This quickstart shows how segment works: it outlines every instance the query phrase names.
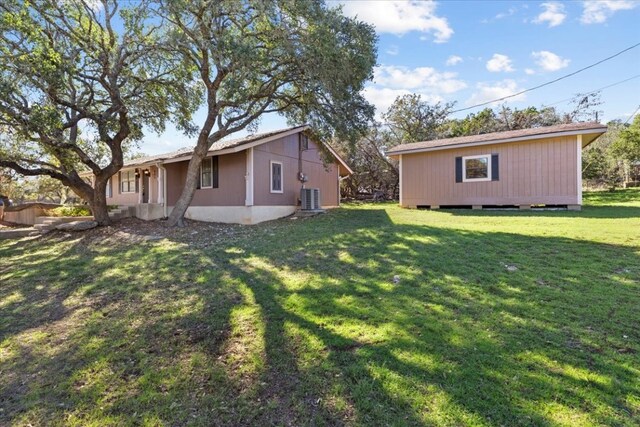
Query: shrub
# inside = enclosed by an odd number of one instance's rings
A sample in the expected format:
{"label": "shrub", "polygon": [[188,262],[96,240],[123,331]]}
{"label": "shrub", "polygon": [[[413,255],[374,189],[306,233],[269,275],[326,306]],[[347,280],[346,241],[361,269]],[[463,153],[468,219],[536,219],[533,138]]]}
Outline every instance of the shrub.
{"label": "shrub", "polygon": [[92,212],[88,206],[63,206],[51,209],[46,211],[46,216],[60,217],[64,217],[68,216],[73,217],[87,216],[91,216]]}

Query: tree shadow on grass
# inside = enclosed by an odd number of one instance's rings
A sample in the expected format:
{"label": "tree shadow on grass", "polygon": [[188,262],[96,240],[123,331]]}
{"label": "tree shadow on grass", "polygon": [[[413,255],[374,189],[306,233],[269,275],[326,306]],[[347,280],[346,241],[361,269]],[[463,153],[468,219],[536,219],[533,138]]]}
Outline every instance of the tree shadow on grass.
{"label": "tree shadow on grass", "polygon": [[585,206],[579,211],[564,210],[542,209],[523,210],[513,209],[486,209],[482,210],[462,209],[441,209],[440,211],[449,213],[458,216],[484,216],[507,217],[544,217],[567,218],[587,218],[634,219],[640,218],[640,207],[624,206]]}
{"label": "tree shadow on grass", "polygon": [[224,424],[234,417],[232,412],[224,416],[227,394],[207,391],[232,389],[235,385],[228,380],[222,365],[208,362],[217,359],[228,334],[229,314],[242,296],[234,289],[235,283],[222,281],[224,271],[209,258],[180,244],[155,245],[150,243],[128,245],[88,244],[82,239],[72,242],[60,253],[38,252],[43,246],[55,244],[59,234],[49,237],[46,242],[30,243],[9,255],[25,263],[26,267],[12,269],[4,275],[1,290],[5,302],[0,309],[2,320],[0,331],[0,363],[3,374],[0,379],[0,423],[54,425],[97,423],[101,425],[182,424],[195,420],[201,425]]}
{"label": "tree shadow on grass", "polygon": [[[393,224],[383,210],[337,211],[315,219],[276,222],[255,227],[246,238],[210,249],[194,248],[174,240],[115,247],[77,242],[60,254],[38,254],[36,244],[6,254],[41,265],[9,270],[1,290],[3,299],[19,291],[27,298],[2,307],[2,317],[19,312],[33,314],[20,322],[15,316],[1,328],[0,363],[7,375],[0,379],[0,424],[37,422],[118,425],[152,424],[191,425],[418,425],[441,424],[540,425],[563,423],[634,424],[640,410],[630,396],[637,395],[639,274],[638,248],[598,244],[582,241]],[[35,289],[44,271],[56,293],[53,299]],[[62,316],[45,316],[64,308]]]}
{"label": "tree shadow on grass", "polygon": [[[623,337],[638,333],[634,311],[638,304],[640,261],[635,248],[610,246],[562,238],[541,238],[501,233],[481,233],[392,224],[381,210],[358,214],[376,218],[377,229],[362,228],[269,253],[254,250],[247,259],[237,261],[244,281],[248,281],[266,316],[267,357],[276,368],[275,378],[300,358],[296,345],[289,346],[288,362],[279,364],[288,343],[298,340],[315,342],[320,362],[307,364],[307,372],[337,373],[324,376],[323,390],[343,390],[357,423],[425,424],[429,423],[553,424],[569,419],[606,424],[627,423],[638,419],[638,407],[627,397],[638,391],[635,383],[638,342]],[[314,279],[303,286],[287,279],[297,273],[311,274]],[[442,404],[429,406],[434,399]]]}

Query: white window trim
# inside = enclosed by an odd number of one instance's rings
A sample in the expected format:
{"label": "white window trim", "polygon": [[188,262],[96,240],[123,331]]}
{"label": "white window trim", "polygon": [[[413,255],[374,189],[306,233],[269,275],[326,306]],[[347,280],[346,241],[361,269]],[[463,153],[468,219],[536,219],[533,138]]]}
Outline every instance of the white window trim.
{"label": "white window trim", "polygon": [[[462,166],[463,182],[484,182],[492,180],[492,154],[487,154],[485,155],[480,155],[466,156],[462,157]],[[485,157],[487,160],[487,178],[466,178],[466,161],[474,159],[480,159]]]}
{"label": "white window trim", "polygon": [[202,167],[200,167],[200,188],[203,189],[209,189],[213,188],[213,166],[212,157],[206,157],[203,161],[207,160],[208,158],[210,165],[211,185],[207,186],[203,186],[203,176]]}
{"label": "white window trim", "polygon": [[[270,192],[273,193],[277,194],[281,194],[284,192],[284,188],[283,163],[278,161],[270,161]],[[279,164],[280,166],[280,184],[281,189],[279,190],[274,190],[273,187],[273,164]]]}
{"label": "white window trim", "polygon": [[119,183],[120,189],[120,193],[123,194],[134,194],[135,192],[135,184],[136,178],[135,173],[135,169],[130,169],[126,170],[122,170],[120,174],[120,178],[122,179],[122,174],[126,172],[128,175],[128,171],[133,173],[133,190],[131,191],[124,191],[122,185],[124,181],[120,181]]}

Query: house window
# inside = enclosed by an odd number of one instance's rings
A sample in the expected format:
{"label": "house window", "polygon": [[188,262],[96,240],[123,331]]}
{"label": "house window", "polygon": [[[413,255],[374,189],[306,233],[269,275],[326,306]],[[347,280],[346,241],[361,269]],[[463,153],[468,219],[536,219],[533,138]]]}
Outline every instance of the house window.
{"label": "house window", "polygon": [[135,192],[135,179],[136,179],[134,170],[130,170],[126,171],[121,171],[121,180],[120,185],[121,193],[131,193]]}
{"label": "house window", "polygon": [[107,198],[111,198],[112,196],[112,190],[111,177],[107,180],[106,189],[106,196]]}
{"label": "house window", "polygon": [[209,157],[202,160],[201,167],[201,180],[200,184],[201,188],[213,188],[213,172],[212,159],[213,158]]}
{"label": "house window", "polygon": [[471,156],[463,157],[463,182],[491,181],[491,155],[480,155],[476,156]]}
{"label": "house window", "polygon": [[308,137],[307,136],[303,134],[299,134],[300,136],[299,144],[300,146],[300,151],[304,151],[309,149],[308,141]]}
{"label": "house window", "polygon": [[271,190],[270,188],[271,193],[283,193],[283,185],[282,170],[283,166],[281,162],[271,161],[270,176]]}

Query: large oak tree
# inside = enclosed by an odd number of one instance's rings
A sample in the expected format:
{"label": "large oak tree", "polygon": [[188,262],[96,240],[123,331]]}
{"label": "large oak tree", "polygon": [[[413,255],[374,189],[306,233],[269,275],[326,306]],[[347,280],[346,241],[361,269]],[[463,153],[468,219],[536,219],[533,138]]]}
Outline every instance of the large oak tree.
{"label": "large oak tree", "polygon": [[[192,98],[184,95],[190,82],[187,74],[181,72],[181,65],[162,46],[162,21],[156,15],[151,20],[152,5],[145,1],[122,3],[127,7],[121,7],[116,0],[35,0],[27,2],[20,0],[4,0],[0,5],[0,122],[2,137],[0,141],[0,167],[10,168],[23,175],[30,176],[44,175],[58,180],[70,187],[91,206],[95,219],[101,224],[109,224],[105,193],[108,180],[123,166],[123,147],[141,136],[143,127],[161,131],[166,120],[173,117],[180,128],[189,129],[188,121]],[[93,186],[81,177],[82,169],[93,173]]]}
{"label": "large oak tree", "polygon": [[185,186],[169,218],[170,225],[182,225],[185,213],[194,195],[201,161],[213,143],[231,134],[256,125],[263,114],[280,113],[296,124],[306,123],[311,125],[321,138],[332,136],[350,138],[366,130],[367,122],[372,118],[373,109],[360,94],[365,82],[371,78],[376,59],[376,35],[371,26],[344,16],[339,8],[329,8],[320,0],[295,1],[291,0],[195,0],[168,0],[163,3],[161,16],[172,23],[171,40],[173,51],[191,67],[204,90],[204,119],[200,126],[196,147],[189,163]]}

